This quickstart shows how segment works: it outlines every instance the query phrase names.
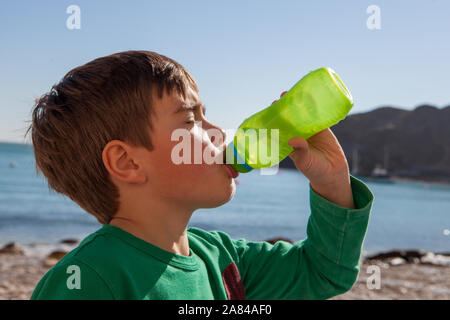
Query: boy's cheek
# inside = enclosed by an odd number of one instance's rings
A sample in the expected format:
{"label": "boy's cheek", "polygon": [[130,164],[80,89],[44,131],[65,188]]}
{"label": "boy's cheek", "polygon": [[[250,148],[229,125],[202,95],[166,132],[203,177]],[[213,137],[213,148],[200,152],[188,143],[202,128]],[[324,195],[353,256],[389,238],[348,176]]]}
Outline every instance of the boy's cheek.
{"label": "boy's cheek", "polygon": [[[199,177],[209,166],[203,163],[199,164],[195,164],[194,151],[191,147],[189,150],[185,149],[180,153],[172,151],[176,150],[177,151],[181,149],[174,149],[177,145],[177,143],[171,142],[159,148],[159,153],[154,155],[152,162],[152,171],[154,171],[155,175],[162,175],[167,179],[172,179],[178,180],[189,179],[193,176]],[[186,156],[190,153],[190,157]],[[200,154],[196,155],[200,157]]]}
{"label": "boy's cheek", "polygon": [[150,167],[151,175],[157,180],[159,179],[167,182],[179,184],[185,182],[192,185],[193,181],[222,179],[227,177],[225,168],[221,164],[222,160],[221,149],[216,147],[209,137],[202,134],[195,134],[191,133],[188,139],[173,141],[168,137],[168,139],[160,140],[156,143],[153,151],[151,151]]}
{"label": "boy's cheek", "polygon": [[[154,172],[154,181],[157,180],[158,189],[165,193],[174,195],[175,198],[178,195],[183,195],[183,198],[187,198],[198,201],[207,206],[213,206],[228,201],[234,192],[233,186],[230,180],[226,168],[221,164],[207,164],[202,160],[202,164],[187,163],[175,164],[171,157],[172,149],[177,143],[172,143],[164,149],[164,154],[161,154],[160,163]],[[204,151],[208,147],[207,143],[203,143],[201,150]],[[191,156],[194,152],[191,148]]]}
{"label": "boy's cheek", "polygon": [[168,163],[174,166],[178,166],[180,163],[188,165],[191,164],[204,169],[206,165],[222,164],[223,160],[222,153],[225,145],[217,145],[210,140],[207,134],[204,131],[203,134],[197,133],[193,133],[188,138],[181,141],[172,141],[167,144],[169,148],[164,148],[164,153]]}

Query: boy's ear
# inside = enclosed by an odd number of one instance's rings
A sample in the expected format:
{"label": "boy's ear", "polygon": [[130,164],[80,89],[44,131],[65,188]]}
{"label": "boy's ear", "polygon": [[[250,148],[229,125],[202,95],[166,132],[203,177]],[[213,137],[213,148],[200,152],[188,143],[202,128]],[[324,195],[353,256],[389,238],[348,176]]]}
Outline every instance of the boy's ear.
{"label": "boy's ear", "polygon": [[123,182],[138,184],[146,182],[147,178],[143,169],[138,163],[134,157],[133,147],[132,147],[120,140],[112,140],[107,143],[102,152],[102,160],[107,170],[111,176]]}

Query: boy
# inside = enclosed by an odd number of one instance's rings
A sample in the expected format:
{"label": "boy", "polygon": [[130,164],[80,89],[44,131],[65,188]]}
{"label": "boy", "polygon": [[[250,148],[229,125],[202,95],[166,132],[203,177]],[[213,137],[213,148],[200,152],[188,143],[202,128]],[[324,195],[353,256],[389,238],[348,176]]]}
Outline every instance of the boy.
{"label": "boy", "polygon": [[307,238],[294,244],[283,241],[273,244],[230,239],[224,232],[187,228],[190,217],[196,209],[217,207],[229,201],[234,196],[236,172],[225,164],[175,164],[172,160],[172,150],[178,142],[171,139],[172,131],[181,128],[186,129],[192,142],[200,144],[205,149],[218,150],[206,130],[221,130],[206,119],[195,81],[183,67],[173,60],[153,52],[143,51],[128,51],[100,58],[69,72],[50,92],[39,99],[33,111],[31,130],[37,168],[45,175],[51,188],[68,196],[90,214],[94,215],[103,226],[85,239],[50,270],[37,285],[31,299],[326,299],[348,291],[357,279],[362,245],[374,196],[365,184],[350,175],[344,153],[329,128],[308,139],[294,138],[289,142],[295,150],[290,156],[298,168],[310,181],[311,214],[307,228]]}

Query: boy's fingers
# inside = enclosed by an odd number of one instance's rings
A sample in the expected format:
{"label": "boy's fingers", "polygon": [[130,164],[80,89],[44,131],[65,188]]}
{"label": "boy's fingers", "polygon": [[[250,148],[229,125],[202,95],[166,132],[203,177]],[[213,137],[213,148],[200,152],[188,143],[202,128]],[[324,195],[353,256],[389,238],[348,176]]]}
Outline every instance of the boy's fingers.
{"label": "boy's fingers", "polygon": [[295,149],[288,155],[293,160],[297,167],[300,171],[305,172],[310,167],[311,159],[309,145],[307,141],[301,137],[294,137],[288,141],[288,144]]}
{"label": "boy's fingers", "polygon": [[288,142],[288,144],[292,147],[296,149],[303,149],[308,148],[308,144],[307,140],[306,140],[301,137],[293,137],[295,138],[291,138]]}
{"label": "boy's fingers", "polygon": [[[280,99],[285,93],[286,95],[287,91],[283,91],[280,96]],[[275,99],[272,103],[272,104],[276,102],[277,100],[278,102],[278,98],[276,101]]]}

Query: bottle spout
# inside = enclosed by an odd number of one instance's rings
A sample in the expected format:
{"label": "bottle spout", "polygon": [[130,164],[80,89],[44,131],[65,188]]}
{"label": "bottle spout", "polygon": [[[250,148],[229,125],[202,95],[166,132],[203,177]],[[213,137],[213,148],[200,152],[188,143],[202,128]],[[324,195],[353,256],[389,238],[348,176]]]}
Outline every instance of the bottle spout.
{"label": "bottle spout", "polygon": [[229,165],[235,170],[238,172],[243,173],[249,172],[249,171],[253,170],[253,168],[247,164],[243,158],[240,155],[235,147],[233,142],[230,142],[225,150],[224,155],[224,164],[228,164]]}

